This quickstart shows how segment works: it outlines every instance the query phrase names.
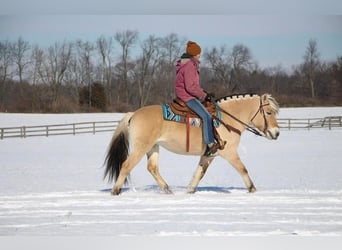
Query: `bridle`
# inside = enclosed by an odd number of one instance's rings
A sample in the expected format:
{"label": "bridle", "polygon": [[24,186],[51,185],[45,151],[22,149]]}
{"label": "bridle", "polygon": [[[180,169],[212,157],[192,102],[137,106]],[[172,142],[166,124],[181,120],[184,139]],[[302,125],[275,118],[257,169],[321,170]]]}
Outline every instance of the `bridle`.
{"label": "bridle", "polygon": [[[265,137],[266,132],[268,125],[264,109],[264,107],[270,105],[270,103],[267,103],[263,104],[260,96],[260,103],[259,107],[255,113],[250,121],[251,122],[255,119],[259,112],[262,114],[264,121],[264,129],[262,134],[258,129],[257,129],[242,121],[217,105],[217,109],[221,111],[223,113],[229,116],[247,128],[245,129],[255,134],[256,135]],[[214,115],[214,119],[218,121],[224,126],[225,126],[228,131],[233,131],[238,134],[241,135],[241,131],[234,127],[222,121],[223,120],[219,118],[215,116]]]}
{"label": "bridle", "polygon": [[267,103],[263,104],[262,101],[261,96],[260,99],[260,103],[259,108],[256,112],[254,116],[252,117],[251,122],[254,120],[258,113],[259,111],[262,115],[264,120],[264,130],[262,131],[265,135],[266,133],[266,131],[268,127],[268,123],[266,117],[264,108],[265,106],[269,106],[270,104],[271,103]]}

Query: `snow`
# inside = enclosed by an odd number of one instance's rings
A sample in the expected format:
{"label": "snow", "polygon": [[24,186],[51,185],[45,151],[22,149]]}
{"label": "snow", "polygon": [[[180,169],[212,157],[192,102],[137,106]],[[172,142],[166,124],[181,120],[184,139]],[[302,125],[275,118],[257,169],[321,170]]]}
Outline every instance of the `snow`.
{"label": "snow", "polygon": [[[112,185],[103,180],[103,162],[112,134],[108,133],[70,136],[38,137],[23,139],[5,139],[0,141],[0,236],[66,236],[70,235],[89,236],[198,236],[342,236],[342,172],[341,163],[342,130],[313,129],[313,130],[294,131],[282,130],[278,140],[273,142],[244,131],[239,149],[240,155],[248,170],[257,189],[256,193],[248,194],[241,178],[227,162],[220,158],[216,158],[201,182],[197,194],[186,194],[186,188],[198,163],[198,157],[177,155],[161,149],[160,162],[160,171],[173,191],[173,195],[162,194],[146,168],[146,159],[142,160],[132,171],[130,184],[120,196],[111,196],[109,191]],[[0,113],[0,127],[65,123],[85,121],[119,120],[125,114],[70,114],[66,115],[18,114]],[[342,107],[335,108],[300,108],[282,109],[279,118],[293,118],[324,117],[330,115],[342,115]]]}

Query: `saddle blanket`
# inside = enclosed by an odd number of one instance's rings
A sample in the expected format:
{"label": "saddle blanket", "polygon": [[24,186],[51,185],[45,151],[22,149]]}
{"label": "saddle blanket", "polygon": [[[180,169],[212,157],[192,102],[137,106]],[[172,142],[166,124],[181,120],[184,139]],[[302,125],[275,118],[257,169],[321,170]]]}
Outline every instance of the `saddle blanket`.
{"label": "saddle blanket", "polygon": [[[186,116],[178,115],[180,114],[175,114],[172,110],[169,104],[163,104],[162,107],[163,112],[163,116],[165,120],[173,121],[182,123],[186,123]],[[200,118],[194,118],[190,117],[189,120],[190,126],[199,127],[201,127],[201,124],[202,122]],[[216,120],[214,120],[214,126],[217,127],[220,125],[220,122]],[[221,113],[219,109],[217,117],[220,119],[221,119]]]}

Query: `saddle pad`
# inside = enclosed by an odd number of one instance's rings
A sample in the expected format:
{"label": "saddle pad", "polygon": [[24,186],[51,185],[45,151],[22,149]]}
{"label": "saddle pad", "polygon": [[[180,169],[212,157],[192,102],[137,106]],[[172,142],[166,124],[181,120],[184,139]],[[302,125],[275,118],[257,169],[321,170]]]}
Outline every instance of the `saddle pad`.
{"label": "saddle pad", "polygon": [[[170,105],[168,104],[162,104],[163,116],[164,119],[166,120],[178,122],[182,123],[186,123],[186,117],[178,114],[175,114],[172,110]],[[202,122],[200,118],[189,118],[189,120],[190,126],[199,127],[200,127]],[[220,125],[219,121],[215,120],[214,121],[214,126],[217,127]],[[221,113],[219,109],[218,112],[218,118],[221,119]]]}

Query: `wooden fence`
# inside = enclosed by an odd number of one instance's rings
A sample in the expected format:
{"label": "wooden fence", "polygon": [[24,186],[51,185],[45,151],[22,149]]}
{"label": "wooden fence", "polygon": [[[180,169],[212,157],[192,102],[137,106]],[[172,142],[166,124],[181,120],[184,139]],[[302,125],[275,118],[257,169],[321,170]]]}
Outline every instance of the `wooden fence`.
{"label": "wooden fence", "polygon": [[[47,125],[33,126],[10,127],[0,128],[0,139],[9,138],[24,138],[36,136],[47,136],[45,137],[56,135],[72,135],[89,133],[94,134],[104,132],[114,132],[118,125],[119,121],[101,121],[99,122],[84,122],[68,124]],[[301,119],[279,118],[278,121],[279,127],[284,130],[307,129],[307,130],[321,128],[330,130],[336,128],[342,128],[342,116],[332,116],[334,117],[317,118]]]}
{"label": "wooden fence", "polygon": [[89,133],[94,134],[102,132],[111,132],[115,131],[115,130],[118,125],[119,121],[102,121],[98,122],[84,122],[68,124],[49,125],[31,126],[12,127],[0,128],[0,139],[9,138],[24,138],[36,136],[42,136],[65,135],[72,135]]}
{"label": "wooden fence", "polygon": [[308,129],[306,130],[321,128],[329,129],[330,130],[336,128],[341,128],[342,126],[342,116],[331,116],[329,117],[321,118],[317,118],[297,119],[283,118],[277,119],[280,128],[283,129],[291,130],[300,129]]}

